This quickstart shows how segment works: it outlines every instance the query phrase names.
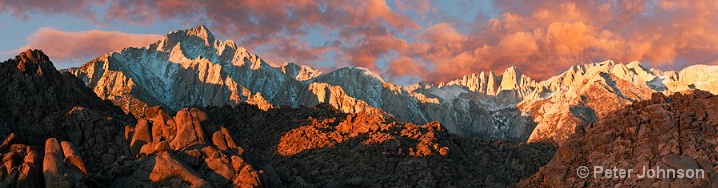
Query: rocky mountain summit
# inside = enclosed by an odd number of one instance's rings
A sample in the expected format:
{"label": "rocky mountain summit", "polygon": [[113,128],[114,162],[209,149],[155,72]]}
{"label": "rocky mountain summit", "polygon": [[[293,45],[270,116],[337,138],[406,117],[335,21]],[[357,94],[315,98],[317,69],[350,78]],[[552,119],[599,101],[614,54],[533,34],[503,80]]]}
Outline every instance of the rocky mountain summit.
{"label": "rocky mountain summit", "polygon": [[[521,187],[602,187],[618,185],[632,187],[718,187],[718,162],[717,133],[718,119],[714,114],[718,113],[718,97],[708,92],[697,90],[666,96],[660,93],[655,93],[645,100],[635,102],[623,108],[615,110],[601,120],[582,126],[559,148],[551,162],[530,178],[522,181]],[[632,178],[608,178],[602,173],[595,177],[593,175],[594,166],[601,166],[606,169],[614,167],[633,170]],[[665,176],[657,178],[637,178],[643,173],[644,167],[650,169],[674,169],[674,176]],[[694,178],[676,178],[675,169],[690,170],[702,169],[705,176]],[[580,166],[588,166],[591,171],[588,178],[579,178],[576,169]]]}

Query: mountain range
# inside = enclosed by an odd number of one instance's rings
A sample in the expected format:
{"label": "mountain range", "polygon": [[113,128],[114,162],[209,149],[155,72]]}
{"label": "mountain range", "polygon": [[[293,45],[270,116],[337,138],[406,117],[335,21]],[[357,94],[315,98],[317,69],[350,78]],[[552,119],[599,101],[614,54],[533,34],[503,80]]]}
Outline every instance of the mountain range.
{"label": "mountain range", "polygon": [[[0,144],[0,187],[373,187],[377,186],[400,187],[601,187],[621,185],[632,187],[669,187],[673,186],[718,187],[717,101],[718,67],[697,65],[675,72],[647,68],[638,62],[622,64],[611,61],[572,66],[563,73],[543,81],[535,81],[511,66],[499,75],[492,72],[467,75],[459,79],[434,85],[420,83],[402,86],[386,81],[378,74],[362,67],[347,67],[324,73],[311,67],[288,63],[275,67],[231,41],[219,41],[203,26],[172,32],[159,41],[140,48],[125,48],[99,57],[78,68],[59,70],[41,50],[28,50],[0,64],[0,138],[4,138]],[[576,176],[578,167],[595,165],[624,168],[657,167],[664,169],[700,169],[706,171],[706,178],[688,179],[665,178],[647,179],[583,178]]]}
{"label": "mountain range", "polygon": [[699,89],[718,94],[718,66],[694,65],[677,72],[648,69],[638,62],[623,64],[610,61],[574,66],[562,73],[543,81],[536,81],[523,74],[515,67],[509,67],[502,73],[484,72],[464,76],[459,79],[436,85],[418,83],[410,86],[401,86],[385,80],[378,74],[362,67],[347,67],[324,73],[311,67],[288,63],[274,68],[260,57],[237,45],[233,40],[220,41],[204,25],[189,29],[170,32],[159,41],[140,48],[127,48],[106,54],[90,61],[80,67],[64,70],[77,76],[101,98],[106,99],[137,117],[141,117],[148,106],[160,105],[170,111],[177,111],[186,106],[233,106],[244,102],[256,105],[261,109],[308,106],[326,103],[346,113],[366,112],[417,124],[439,121],[450,133],[461,135],[496,138],[507,138],[519,141],[547,140],[562,143],[576,127],[594,122],[612,110],[649,97],[652,92],[672,93],[685,90]]}

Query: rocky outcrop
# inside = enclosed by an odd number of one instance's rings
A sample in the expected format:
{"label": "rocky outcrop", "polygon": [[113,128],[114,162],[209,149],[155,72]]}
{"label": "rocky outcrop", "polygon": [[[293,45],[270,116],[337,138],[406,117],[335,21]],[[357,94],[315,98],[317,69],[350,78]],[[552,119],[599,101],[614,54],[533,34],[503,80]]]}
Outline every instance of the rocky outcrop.
{"label": "rocky outcrop", "polygon": [[[695,90],[666,96],[657,92],[649,99],[635,102],[623,108],[614,111],[597,122],[579,127],[576,131],[558,150],[551,162],[530,178],[521,182],[521,187],[574,187],[578,186],[591,187],[602,187],[618,185],[632,187],[718,187],[718,174],[716,173],[718,156],[716,141],[718,118],[714,115],[718,110],[718,97],[704,91]],[[647,169],[681,170],[703,170],[705,176],[694,178],[675,178],[678,176],[666,176],[655,178],[637,178],[643,171],[643,166]],[[619,169],[633,169],[632,178],[607,178],[605,173],[600,173],[594,178],[593,166],[601,166],[607,169],[615,167]],[[576,169],[580,166],[588,166],[590,170],[587,178],[578,177]]]}
{"label": "rocky outcrop", "polygon": [[242,158],[244,150],[235,143],[226,128],[209,123],[207,119],[207,114],[197,109],[182,109],[173,117],[164,112],[160,107],[152,107],[147,109],[145,118],[139,120],[137,125],[133,127],[127,127],[125,134],[132,145],[132,152],[139,159],[135,160],[128,159],[126,163],[116,163],[109,169],[109,173],[122,174],[112,185],[117,187],[168,186],[180,185],[195,187],[259,187],[260,183],[258,172]]}

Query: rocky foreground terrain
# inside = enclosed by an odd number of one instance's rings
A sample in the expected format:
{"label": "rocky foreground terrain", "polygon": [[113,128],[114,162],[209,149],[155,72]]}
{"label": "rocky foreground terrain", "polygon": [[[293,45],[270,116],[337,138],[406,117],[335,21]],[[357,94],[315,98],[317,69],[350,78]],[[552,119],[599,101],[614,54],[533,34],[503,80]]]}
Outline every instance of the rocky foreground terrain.
{"label": "rocky foreground terrain", "polygon": [[[533,176],[521,182],[521,187],[605,187],[617,185],[628,187],[718,187],[718,146],[717,132],[718,120],[718,97],[708,92],[697,90],[666,96],[660,93],[654,93],[649,100],[636,102],[624,108],[615,110],[608,116],[596,122],[579,128],[558,150],[549,164],[543,167]],[[706,172],[704,178],[638,178],[638,173],[642,174],[644,165],[646,168],[675,169],[702,169]],[[594,179],[592,166],[601,166],[605,168],[614,168],[633,169],[635,173],[629,178],[606,178],[604,174],[600,174]],[[589,178],[580,178],[577,174],[578,166],[587,166],[591,171]]]}
{"label": "rocky foreground terrain", "polygon": [[41,51],[29,50],[0,64],[0,118],[2,142],[0,149],[3,164],[0,168],[0,187],[270,187],[352,187],[391,186],[420,187],[507,186],[531,175],[550,160],[555,150],[553,145],[546,143],[521,144],[506,140],[470,138],[449,134],[443,126],[435,122],[422,125],[401,122],[371,113],[344,113],[326,104],[313,107],[261,109],[257,106],[241,103],[232,107],[183,108],[171,114],[159,107],[149,107],[137,118],[122,112],[121,108],[99,98],[77,78],[68,73],[59,73]]}

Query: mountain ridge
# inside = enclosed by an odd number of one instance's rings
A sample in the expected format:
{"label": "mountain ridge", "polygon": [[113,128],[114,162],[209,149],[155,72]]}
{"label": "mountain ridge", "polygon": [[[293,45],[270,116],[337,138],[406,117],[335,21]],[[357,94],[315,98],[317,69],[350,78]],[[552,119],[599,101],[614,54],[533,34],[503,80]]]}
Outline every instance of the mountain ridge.
{"label": "mountain ridge", "polygon": [[[687,68],[676,73],[644,68],[639,62],[622,64],[611,61],[572,66],[567,71],[543,81],[538,82],[523,74],[514,66],[510,66],[499,76],[492,72],[467,75],[459,79],[435,86],[429,85],[400,86],[385,80],[378,74],[362,67],[347,67],[324,73],[308,66],[287,63],[278,67],[273,67],[256,55],[237,45],[232,40],[220,41],[204,26],[170,32],[162,40],[141,48],[127,48],[101,56],[72,71],[102,98],[111,100],[126,111],[140,117],[147,106],[160,105],[167,107],[170,111],[186,106],[209,106],[236,105],[241,102],[248,102],[259,106],[263,109],[285,106],[294,108],[327,103],[345,112],[368,112],[418,124],[439,121],[452,133],[463,135],[508,138],[526,142],[533,133],[536,125],[544,131],[553,131],[557,122],[549,119],[569,119],[573,122],[598,118],[590,116],[579,118],[574,114],[582,114],[603,107],[596,102],[580,102],[592,94],[582,86],[583,82],[594,83],[604,97],[617,97],[627,101],[613,104],[622,106],[643,98],[644,94],[634,94],[629,91],[640,89],[639,93],[654,92],[668,93],[695,88],[718,92],[715,85],[717,79],[711,76],[712,69],[693,70]],[[553,110],[539,105],[563,104]],[[540,116],[530,110],[544,109]],[[570,131],[576,126],[570,126],[560,131]],[[564,138],[560,136],[555,141],[560,143]]]}

